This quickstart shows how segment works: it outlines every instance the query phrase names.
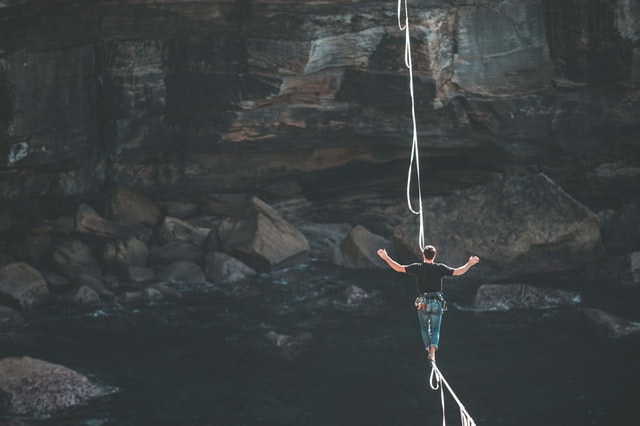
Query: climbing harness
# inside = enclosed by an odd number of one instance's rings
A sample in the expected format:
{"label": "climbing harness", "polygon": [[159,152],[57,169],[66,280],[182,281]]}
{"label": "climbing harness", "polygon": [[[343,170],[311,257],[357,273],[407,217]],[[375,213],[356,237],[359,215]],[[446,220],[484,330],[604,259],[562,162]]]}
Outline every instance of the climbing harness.
{"label": "climbing harness", "polygon": [[443,385],[445,386],[457,403],[459,407],[462,426],[476,426],[476,424],[462,403],[452,389],[434,362],[432,364],[432,369],[429,380],[430,387],[434,390],[440,389],[442,410],[443,414],[443,421],[442,425],[446,426],[445,411],[445,398]]}
{"label": "climbing harness", "polygon": [[[413,136],[412,137],[412,146],[409,169],[408,169],[406,193],[408,208],[414,214],[419,216],[419,233],[418,244],[421,252],[425,245],[421,182],[420,174],[419,153],[415,106],[414,88],[409,23],[407,0],[398,0],[398,11],[397,15],[400,31],[404,31],[405,39],[404,62],[409,71],[409,86],[411,102],[411,112]],[[415,170],[417,192],[418,196],[418,205],[416,209],[411,200],[411,187],[413,172]],[[403,14],[404,16],[404,25],[402,19]],[[404,14],[403,13],[403,4],[404,6]]]}
{"label": "climbing harness", "polygon": [[436,292],[438,293],[426,293],[417,297],[414,302],[414,305],[418,311],[425,311],[426,307],[430,300],[436,300],[440,302],[442,307],[442,312],[447,311],[447,304],[445,299],[442,293]]}
{"label": "climbing harness", "polygon": [[[405,39],[404,62],[409,71],[409,86],[411,101],[411,112],[413,136],[410,163],[408,172],[406,193],[409,210],[414,214],[419,216],[419,236],[418,241],[420,252],[425,245],[423,210],[420,176],[419,153],[415,107],[413,75],[410,39],[409,18],[407,0],[398,0],[397,16],[399,29],[404,32]],[[434,362],[431,362],[432,369],[429,380],[430,387],[434,390],[440,389],[443,418],[442,426],[446,426],[445,409],[445,401],[444,386],[459,405],[462,426],[476,426],[476,424],[448,383]],[[417,209],[411,201],[411,185],[415,169],[416,186],[418,197],[418,204]],[[424,310],[428,299],[422,295],[416,299],[415,305],[418,310]]]}

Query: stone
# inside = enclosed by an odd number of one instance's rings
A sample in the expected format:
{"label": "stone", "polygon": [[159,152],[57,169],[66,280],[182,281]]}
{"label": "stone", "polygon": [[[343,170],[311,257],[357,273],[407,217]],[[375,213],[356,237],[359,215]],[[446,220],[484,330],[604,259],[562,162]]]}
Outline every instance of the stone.
{"label": "stone", "polygon": [[182,200],[167,200],[165,201],[159,201],[156,203],[164,214],[164,215],[181,219],[186,219],[194,216],[198,213],[199,209],[197,202]]}
{"label": "stone", "polygon": [[619,338],[634,334],[640,333],[640,322],[633,322],[617,316],[610,314],[598,309],[589,308],[591,309],[584,309],[583,311],[586,316],[596,328],[599,335],[610,338]]}
{"label": "stone", "polygon": [[53,251],[53,262],[57,270],[67,277],[73,277],[76,273],[84,272],[95,275],[100,275],[102,269],[92,250],[89,245],[79,240],[73,240],[69,241],[64,241],[55,247]]}
{"label": "stone", "polygon": [[149,252],[147,245],[135,237],[131,237],[125,240],[110,240],[104,245],[103,252],[103,261],[105,266],[113,271],[120,272],[125,270],[130,267],[145,267],[147,263]]}
{"label": "stone", "polygon": [[207,228],[193,225],[187,221],[171,217],[165,217],[157,232],[164,242],[179,241],[185,241],[190,243],[197,247],[202,247],[210,232],[210,228]]}
{"label": "stone", "polygon": [[309,254],[311,258],[321,260],[326,260],[338,265],[343,265],[342,253],[340,246],[351,232],[353,228],[350,224],[344,223],[326,224],[328,223],[310,223],[300,225],[299,229],[308,241],[310,248]]}
{"label": "stone", "polygon": [[0,393],[6,396],[2,401],[6,412],[16,415],[33,416],[49,415],[63,410],[83,404],[112,392],[109,388],[96,385],[86,377],[66,367],[35,358],[25,357],[8,357],[0,359]]}
{"label": "stone", "polygon": [[87,273],[77,273],[73,278],[73,282],[79,287],[88,287],[92,289],[100,296],[110,300],[116,297],[115,296],[114,292],[108,289],[101,278],[92,275]]}
{"label": "stone", "polygon": [[139,225],[154,226],[160,222],[161,214],[159,207],[151,200],[132,188],[119,186],[109,194],[107,202],[107,217],[112,220],[123,224],[132,225]]}
{"label": "stone", "polygon": [[[600,236],[598,216],[568,194],[544,174],[504,179],[482,186],[456,192],[452,195],[432,197],[423,201],[426,243],[437,246],[439,261],[455,266],[464,264],[470,255],[477,255],[481,260],[474,270],[487,276],[506,277],[528,273],[565,271],[579,269],[591,263],[603,253]],[[394,241],[399,252],[403,255],[419,258],[417,215],[410,215],[394,229]]]}
{"label": "stone", "polygon": [[183,260],[179,260],[170,264],[163,268],[158,272],[157,277],[160,281],[177,282],[183,284],[201,284],[205,282],[206,278],[200,266],[193,262]]}
{"label": "stone", "polygon": [[91,207],[85,204],[81,204],[77,210],[75,222],[75,231],[83,234],[87,234],[102,238],[126,239],[132,235],[145,234],[145,230],[121,223],[105,219],[97,214]]}
{"label": "stone", "polygon": [[549,288],[540,288],[522,284],[508,284],[504,285],[494,284],[482,284],[477,290],[472,305],[473,309],[488,311],[497,311],[527,309],[547,309],[578,304],[581,303],[581,297],[579,293]]}
{"label": "stone", "polygon": [[346,299],[346,303],[349,305],[356,305],[361,303],[369,297],[368,293],[363,289],[359,287],[354,285],[349,285],[343,293]]}
{"label": "stone", "polygon": [[387,267],[386,263],[377,255],[377,250],[381,248],[391,247],[392,243],[381,236],[373,234],[361,225],[356,225],[346,239],[342,242],[341,246],[343,257],[343,266],[356,269],[373,268],[383,268]]}
{"label": "stone", "polygon": [[207,279],[215,283],[233,283],[245,280],[250,277],[257,276],[257,272],[241,261],[227,254],[218,252],[206,254],[204,263],[205,274]]}
{"label": "stone", "polygon": [[284,358],[291,360],[296,359],[306,351],[313,337],[311,333],[303,332],[295,335],[291,335],[277,332],[272,330],[265,334],[266,339],[273,344]]}
{"label": "stone", "polygon": [[126,276],[128,280],[134,283],[143,283],[150,282],[155,276],[155,271],[151,268],[131,266],[126,268]]}
{"label": "stone", "polygon": [[100,304],[101,300],[100,296],[96,290],[89,286],[85,285],[81,285],[73,294],[71,297],[71,301],[76,304],[81,306],[90,307]]}
{"label": "stone", "polygon": [[28,264],[23,262],[19,262],[10,264],[0,268],[0,295],[1,299],[10,302],[13,307],[26,311],[32,310],[42,304],[47,300],[49,293],[47,285],[42,275],[35,269]]}
{"label": "stone", "polygon": [[174,261],[182,260],[200,263],[204,256],[204,252],[201,248],[197,247],[191,243],[184,241],[174,241],[162,245],[150,248],[149,253],[149,263],[153,265],[165,265]]}
{"label": "stone", "polygon": [[224,250],[238,258],[257,270],[267,270],[278,269],[298,263],[304,263],[308,262],[309,246],[308,242],[302,233],[282,218],[278,212],[257,197],[253,197],[248,205],[237,215],[224,219],[221,223],[218,231]]}
{"label": "stone", "polygon": [[26,326],[27,324],[23,316],[17,311],[9,307],[0,305],[0,332],[10,331],[22,328]]}

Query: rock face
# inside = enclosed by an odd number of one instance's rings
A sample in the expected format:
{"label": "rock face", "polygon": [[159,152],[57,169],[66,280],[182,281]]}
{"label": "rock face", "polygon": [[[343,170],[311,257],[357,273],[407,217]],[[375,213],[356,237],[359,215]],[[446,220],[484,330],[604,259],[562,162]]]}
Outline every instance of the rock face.
{"label": "rock face", "polygon": [[0,359],[0,392],[3,396],[1,401],[6,411],[13,414],[22,415],[44,415],[48,414],[85,403],[92,399],[106,394],[108,390],[92,383],[84,376],[68,368],[41,360],[27,357],[7,358]]}
{"label": "rock face", "polygon": [[13,305],[25,310],[29,310],[43,303],[48,298],[48,287],[42,275],[36,270],[26,263],[21,262],[10,264],[0,268],[0,298],[10,301]]}
{"label": "rock face", "polygon": [[[544,175],[534,175],[521,178],[506,179],[481,187],[460,191],[448,196],[428,198],[424,203],[424,214],[426,239],[437,247],[446,263],[454,265],[463,264],[470,255],[478,255],[482,260],[480,265],[486,272],[504,276],[541,271],[560,271],[575,268],[576,264],[583,264],[602,252],[598,217],[570,196]],[[416,243],[418,233],[417,218],[412,216],[396,227],[394,232],[399,248],[420,258]]]}
{"label": "rock face", "polygon": [[[372,164],[379,171],[408,158],[411,133],[407,73],[403,60],[404,34],[397,28],[396,7],[385,0],[302,2],[227,0],[214,2],[161,0],[125,2],[102,0],[86,3],[64,0],[54,2],[5,1],[0,4],[0,117],[0,199],[3,204],[29,198],[41,203],[61,198],[96,196],[112,184],[135,187],[153,196],[239,190],[285,178],[296,178],[306,191],[323,188],[329,181],[317,175],[324,171],[356,180],[353,165]],[[635,137],[639,130],[640,38],[636,30],[640,9],[633,0],[562,1],[539,0],[456,2],[433,0],[409,5],[418,124],[424,161],[433,171],[429,183],[457,187],[476,184],[495,174],[539,167],[577,197],[601,201],[638,192],[639,152]],[[159,215],[125,193],[111,195],[105,214],[109,219],[153,223]],[[618,185],[615,195],[606,190],[610,184]],[[613,172],[605,176],[597,171],[603,167]]]}

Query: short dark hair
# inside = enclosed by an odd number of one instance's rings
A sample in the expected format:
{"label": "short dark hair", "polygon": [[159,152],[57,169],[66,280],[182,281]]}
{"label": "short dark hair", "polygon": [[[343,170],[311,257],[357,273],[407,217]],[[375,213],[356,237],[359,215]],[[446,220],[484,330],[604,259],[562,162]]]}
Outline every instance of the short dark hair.
{"label": "short dark hair", "polygon": [[432,260],[435,258],[436,254],[436,249],[435,247],[431,245],[428,245],[424,247],[423,252],[424,257],[428,260]]}

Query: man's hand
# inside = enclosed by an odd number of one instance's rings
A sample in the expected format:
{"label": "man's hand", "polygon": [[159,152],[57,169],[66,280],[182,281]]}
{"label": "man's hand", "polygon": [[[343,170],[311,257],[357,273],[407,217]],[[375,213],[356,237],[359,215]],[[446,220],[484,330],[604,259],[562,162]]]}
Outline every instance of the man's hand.
{"label": "man's hand", "polygon": [[386,249],[379,249],[377,252],[378,256],[385,260],[389,257],[388,256]]}
{"label": "man's hand", "polygon": [[468,263],[472,266],[478,263],[479,263],[479,257],[477,256],[471,256],[468,261]]}

